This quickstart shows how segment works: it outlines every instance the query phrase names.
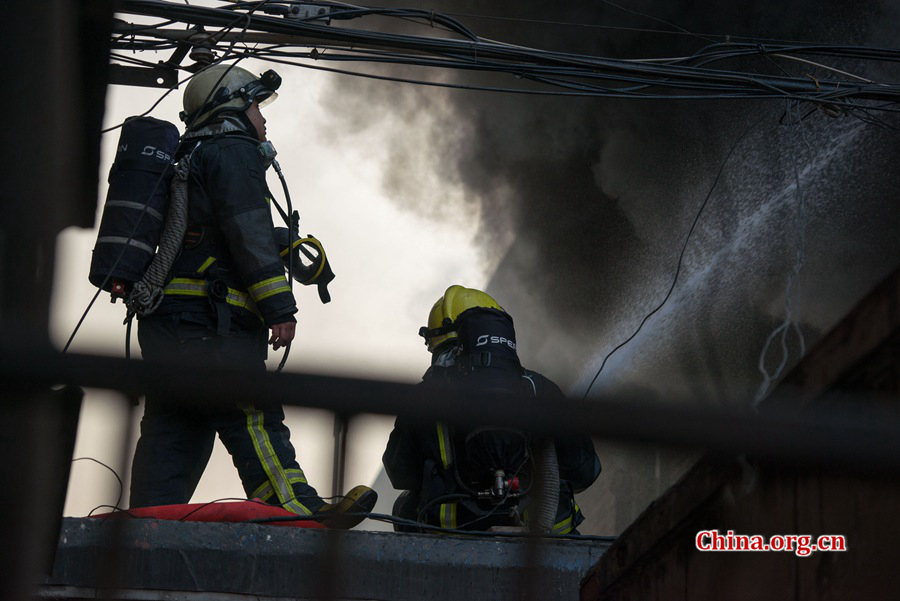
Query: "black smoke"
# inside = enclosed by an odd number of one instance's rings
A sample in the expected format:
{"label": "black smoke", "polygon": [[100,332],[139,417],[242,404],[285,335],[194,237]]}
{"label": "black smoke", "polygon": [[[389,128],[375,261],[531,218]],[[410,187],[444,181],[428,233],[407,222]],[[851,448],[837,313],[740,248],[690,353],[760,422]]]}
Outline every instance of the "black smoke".
{"label": "black smoke", "polygon": [[[671,282],[685,235],[720,169],[720,179],[689,246],[669,312],[663,312],[630,344],[620,363],[610,362],[606,391],[628,386],[702,399],[751,396],[758,377],[756,362],[767,333],[783,319],[786,279],[794,264],[798,235],[797,194],[789,193],[799,171],[805,201],[806,259],[798,281],[797,318],[810,342],[894,265],[900,253],[894,232],[900,221],[890,190],[900,183],[890,165],[899,147],[887,131],[871,125],[861,134],[853,116],[834,117],[782,101],[701,100],[618,100],[533,96],[432,88],[338,76],[326,97],[342,127],[358,132],[389,118],[408,124],[389,133],[372,148],[385,161],[385,188],[401,207],[437,218],[459,210],[480,214],[478,239],[486,256],[503,253],[488,289],[514,312],[525,358],[567,386],[584,387],[591,369],[661,301]],[[898,14],[885,2],[806,1],[772,2],[621,1],[564,3],[444,1],[427,6],[454,16],[483,37],[546,49],[622,58],[683,56],[697,51],[717,34],[852,44],[887,43]],[[516,87],[529,85],[511,76],[382,67],[377,73],[461,83]],[[817,77],[825,72],[812,66],[754,57],[727,67]],[[420,193],[418,169],[465,193],[448,209],[446,196]],[[837,61],[844,69],[864,69],[868,78],[891,76],[888,67]],[[401,23],[396,30],[434,36],[438,31]],[[854,261],[835,269],[834,260],[850,256]]]}

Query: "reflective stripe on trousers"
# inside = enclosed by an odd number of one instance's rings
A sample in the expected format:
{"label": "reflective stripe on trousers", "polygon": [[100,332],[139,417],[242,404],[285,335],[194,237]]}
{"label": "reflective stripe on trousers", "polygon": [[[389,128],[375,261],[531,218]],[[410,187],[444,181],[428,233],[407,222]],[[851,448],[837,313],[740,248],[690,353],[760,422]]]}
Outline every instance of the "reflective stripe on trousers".
{"label": "reflective stripe on trousers", "polygon": [[564,519],[556,523],[551,529],[551,534],[560,535],[570,534],[576,527],[576,516],[580,513],[580,508],[576,502],[574,505],[574,510]]}
{"label": "reflective stripe on trousers", "polygon": [[436,426],[442,464],[444,469],[448,469],[452,461],[452,453],[450,444],[451,440],[449,430],[443,422],[437,422]]}
{"label": "reflective stripe on trousers", "polygon": [[[250,498],[255,498],[263,501],[267,501],[275,494],[275,490],[269,481],[266,481],[249,495]],[[289,468],[284,470],[290,485],[300,483],[307,484],[308,482],[302,469],[291,469]]]}
{"label": "reflective stripe on trousers", "polygon": [[311,515],[312,511],[296,500],[292,485],[273,448],[267,432],[264,426],[264,412],[251,408],[247,408],[243,410],[247,418],[247,430],[249,434],[258,458],[268,478],[268,482],[272,487],[282,507],[300,515]]}
{"label": "reflective stripe on trousers", "polygon": [[458,503],[452,503],[440,504],[440,526],[443,528],[453,529],[457,528],[457,509]]}

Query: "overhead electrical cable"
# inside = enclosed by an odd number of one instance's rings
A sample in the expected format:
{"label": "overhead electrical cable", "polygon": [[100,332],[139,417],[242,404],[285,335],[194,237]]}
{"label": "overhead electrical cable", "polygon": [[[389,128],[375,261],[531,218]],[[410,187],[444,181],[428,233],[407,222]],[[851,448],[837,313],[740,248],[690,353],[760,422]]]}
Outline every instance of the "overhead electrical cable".
{"label": "overhead electrical cable", "polygon": [[[466,70],[503,72],[551,87],[573,90],[586,95],[594,89],[599,96],[621,95],[630,98],[694,98],[704,95],[719,97],[730,94],[734,98],[779,96],[819,103],[858,99],[893,100],[900,97],[900,86],[880,84],[838,68],[820,63],[815,65],[830,72],[833,77],[817,79],[704,67],[713,62],[755,55],[787,57],[794,53],[828,53],[897,61],[900,55],[894,50],[814,44],[773,45],[769,47],[756,43],[708,44],[693,55],[676,59],[628,60],[555,52],[491,41],[477,37],[454,20],[432,17],[465,39],[414,36],[324,25],[314,19],[282,19],[248,12],[239,15],[245,30],[238,36],[220,31],[208,34],[208,39],[216,41],[236,40],[278,47],[277,54],[283,56],[287,47],[305,47],[313,49],[315,60],[375,62]],[[177,5],[159,0],[123,0],[123,10],[157,18],[180,19],[195,26],[235,26],[235,10]],[[343,10],[344,16],[376,14],[406,18],[415,15],[425,19],[419,10],[354,8]],[[142,26],[140,33],[147,37],[157,36],[175,42],[198,34],[166,29],[148,30]],[[645,91],[636,93],[635,89],[617,90],[615,86],[582,85],[578,80],[597,78],[633,85],[648,86]],[[343,47],[347,52],[326,54],[318,51],[318,46]],[[255,49],[256,58],[272,59],[265,46]],[[513,91],[513,87],[478,85],[482,89]],[[415,78],[386,76],[395,81],[422,82]],[[148,43],[138,35],[129,39],[135,44]],[[244,3],[257,9],[264,3]],[[128,46],[121,41],[113,47]]]}
{"label": "overhead electrical cable", "polygon": [[683,34],[711,41],[698,34],[690,31],[676,24],[664,19],[623,6],[609,0],[599,0],[602,4],[610,6],[627,13],[649,19],[653,21],[667,25],[673,28],[677,31]]}

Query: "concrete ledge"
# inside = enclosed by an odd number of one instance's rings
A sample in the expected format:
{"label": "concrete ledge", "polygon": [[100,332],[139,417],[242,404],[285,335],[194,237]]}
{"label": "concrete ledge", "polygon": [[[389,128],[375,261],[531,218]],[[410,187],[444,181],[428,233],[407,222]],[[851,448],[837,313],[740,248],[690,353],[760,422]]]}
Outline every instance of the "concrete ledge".
{"label": "concrete ledge", "polygon": [[103,520],[65,518],[53,572],[38,592],[41,599],[163,599],[193,601],[240,598],[246,595],[271,601],[285,599],[420,599],[425,600],[578,599],[579,581],[610,544],[599,540],[543,539],[533,544],[526,539],[501,537],[493,538],[356,531],[342,532],[235,523],[195,523],[134,519]]}

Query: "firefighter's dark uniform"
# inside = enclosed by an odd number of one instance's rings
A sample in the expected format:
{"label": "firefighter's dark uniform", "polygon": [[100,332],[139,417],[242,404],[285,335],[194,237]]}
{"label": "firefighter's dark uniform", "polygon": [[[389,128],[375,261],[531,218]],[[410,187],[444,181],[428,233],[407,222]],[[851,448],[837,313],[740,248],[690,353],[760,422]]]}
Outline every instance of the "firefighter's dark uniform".
{"label": "firefighter's dark uniform", "polygon": [[[492,526],[514,525],[505,508],[499,510],[489,502],[476,500],[460,486],[458,474],[472,472],[466,452],[466,439],[472,429],[462,430],[444,422],[420,423],[398,416],[383,457],[383,464],[394,488],[407,491],[395,506],[395,514],[400,517],[446,528],[483,531]],[[486,343],[475,346],[475,339],[483,332],[494,334],[497,340],[516,340],[511,318],[504,313],[490,309],[473,309],[478,315],[479,328],[468,327],[476,320],[464,320],[459,332],[461,351],[450,366],[433,365],[426,373],[420,386],[426,391],[435,388],[457,392],[462,395],[472,391],[510,394],[511,412],[516,398],[525,395],[546,399],[551,412],[553,400],[563,398],[561,391],[553,382],[538,373],[522,368],[515,350],[507,343],[491,343],[492,337],[482,337]],[[588,487],[599,475],[601,467],[590,437],[577,436],[555,439],[560,479],[559,503],[552,530],[552,534],[571,534],[584,518],[573,494]],[[515,446],[500,440],[497,452],[504,448],[515,450]]]}
{"label": "firefighter's dark uniform", "polygon": [[[151,315],[140,319],[138,336],[144,360],[218,366],[236,369],[265,370],[268,326],[291,321],[297,310],[274,239],[264,163],[256,141],[241,132],[205,137],[191,150],[189,184],[189,226],[183,249],[174,264],[161,306]],[[148,394],[132,471],[131,506],[185,503],[190,499],[208,460],[216,432],[231,455],[247,496],[282,506],[303,516],[315,512],[324,502],[306,481],[291,445],[280,400],[253,398],[235,408],[199,408],[176,398],[164,398],[150,390]]]}

